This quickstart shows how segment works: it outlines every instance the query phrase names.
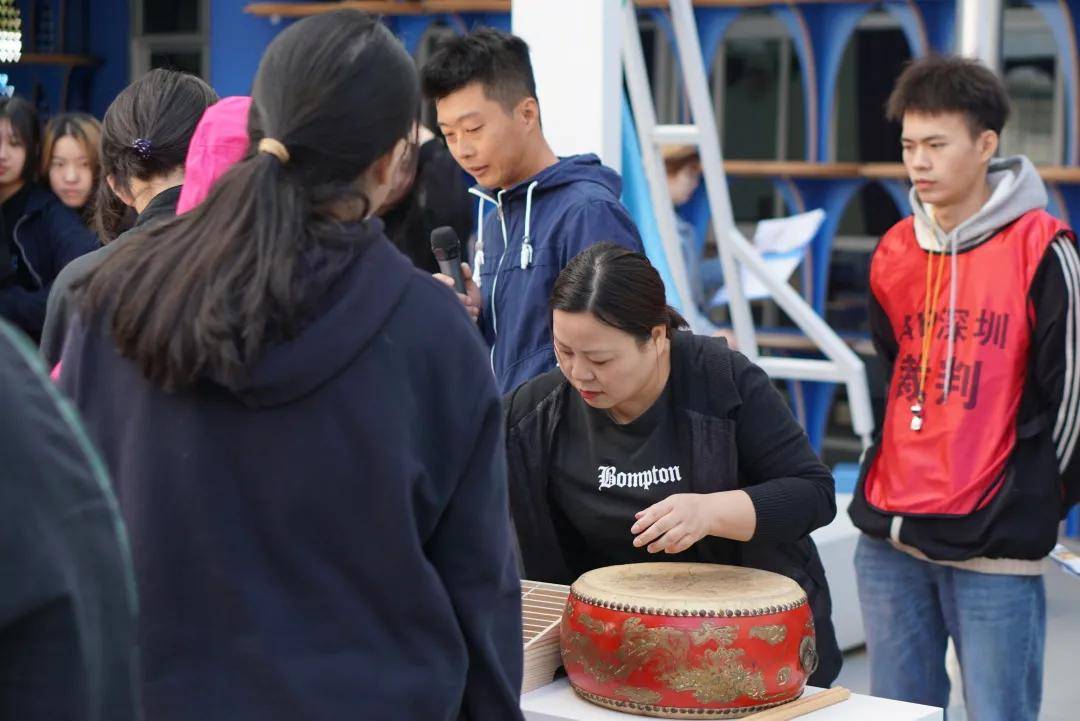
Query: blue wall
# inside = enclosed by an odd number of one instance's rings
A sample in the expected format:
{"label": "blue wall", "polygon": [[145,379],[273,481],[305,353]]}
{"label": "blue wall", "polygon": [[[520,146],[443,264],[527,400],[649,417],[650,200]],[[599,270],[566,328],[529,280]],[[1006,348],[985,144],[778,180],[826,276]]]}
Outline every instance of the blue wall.
{"label": "blue wall", "polygon": [[[113,99],[130,81],[131,10],[129,0],[88,0],[89,18],[83,17],[80,11],[81,0],[70,0],[64,51],[70,54],[90,54],[102,62],[93,69],[78,68],[74,72],[68,97],[68,110],[85,110],[101,118]],[[272,39],[292,21],[286,20],[276,23],[265,17],[256,17],[242,11],[251,0],[210,0],[209,5],[209,59],[208,80],[221,96],[249,94],[261,55]],[[65,67],[20,65],[0,66],[0,72],[6,72],[18,95],[31,99],[35,86],[41,87],[47,114],[59,112]],[[491,24],[509,29],[508,14],[473,13],[442,19],[463,31],[476,23]],[[434,17],[392,19],[390,26],[414,43]],[[29,30],[30,7],[34,0],[18,0],[25,27]],[[60,0],[49,0],[56,9]]]}
{"label": "blue wall", "polygon": [[[127,84],[130,40],[130,12],[127,0],[90,0],[88,18],[81,13],[81,2],[69,2],[63,51],[69,54],[89,54],[100,59],[103,63],[95,68],[76,68],[73,72],[68,100],[68,110],[88,110],[100,116],[114,97]],[[61,95],[66,67],[18,64],[0,66],[9,77],[9,83],[15,85],[16,94],[31,99],[36,85],[40,87],[48,113],[59,112],[61,105]],[[18,4],[23,17],[24,29],[29,32],[30,6],[34,0],[19,0]],[[58,20],[58,0],[52,0],[54,11],[54,22]],[[31,38],[24,38],[24,51],[29,50]]]}
{"label": "blue wall", "polygon": [[93,71],[90,102],[87,110],[100,118],[118,93],[129,83],[130,25],[130,9],[128,0],[90,0],[91,13],[90,28],[90,53],[104,62]]}
{"label": "blue wall", "polygon": [[289,22],[273,25],[268,18],[252,16],[243,12],[243,8],[250,0],[212,0],[210,22],[210,83],[221,96],[248,95],[262,54],[268,44]]}
{"label": "blue wall", "polygon": [[[79,17],[77,0],[70,3],[66,36],[65,51],[71,54],[89,54],[101,60],[101,64],[91,69],[75,68],[68,100],[68,109],[88,111],[101,118],[111,101],[130,81],[130,0],[89,0],[89,18]],[[210,5],[209,32],[209,81],[221,96],[248,94],[261,54],[267,45],[288,23],[271,24],[270,19],[252,16],[242,11],[248,0],[211,0]],[[20,64],[0,66],[0,72],[6,72],[19,95],[30,99],[36,85],[40,85],[49,114],[59,111],[65,67]],[[32,0],[18,0],[26,26]]]}

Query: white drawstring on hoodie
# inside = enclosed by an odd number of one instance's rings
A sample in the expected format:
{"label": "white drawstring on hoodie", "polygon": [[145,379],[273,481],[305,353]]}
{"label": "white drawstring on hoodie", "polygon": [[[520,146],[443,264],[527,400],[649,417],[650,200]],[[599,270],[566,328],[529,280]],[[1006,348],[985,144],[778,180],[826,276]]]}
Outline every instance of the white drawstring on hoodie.
{"label": "white drawstring on hoodie", "polygon": [[947,250],[951,253],[950,268],[950,287],[948,317],[948,334],[945,377],[944,382],[944,399],[947,403],[950,394],[953,371],[953,364],[955,352],[955,333],[956,329],[955,320],[958,286],[957,233],[949,235],[949,244]]}
{"label": "white drawstring on hoodie", "polygon": [[493,198],[475,187],[468,189],[468,192],[478,197],[477,231],[476,250],[473,262],[473,280],[479,288],[481,284],[481,276],[480,272],[484,262],[483,236],[484,218],[484,205],[485,201],[489,202],[499,208],[499,203],[497,199]]}
{"label": "white drawstring on hoodie", "polygon": [[[532,265],[533,255],[533,248],[531,242],[531,213],[532,195],[534,190],[538,184],[538,181],[533,181],[528,187],[526,193],[526,203],[524,221],[524,232],[519,262],[520,269],[524,270]],[[507,248],[504,244],[504,253]]]}
{"label": "white drawstring on hoodie", "polygon": [[[501,197],[506,191],[500,191],[497,198],[493,198],[475,187],[470,188],[468,192],[478,197],[477,232],[476,253],[474,259],[474,275],[475,281],[479,288],[480,282],[480,270],[484,262],[483,237],[484,213],[484,202],[489,202],[496,206],[497,210],[501,213]],[[534,181],[527,187],[523,242],[520,260],[520,268],[525,269],[531,266],[534,252],[531,242],[531,216],[532,194],[539,181]],[[504,252],[508,245],[508,239],[506,230],[505,221],[500,214],[504,241]]]}
{"label": "white drawstring on hoodie", "polygon": [[[481,281],[481,270],[485,259],[483,245],[484,203],[489,202],[495,205],[498,213],[504,242],[503,251],[494,275],[490,294],[491,302],[492,327],[494,334],[498,335],[496,300],[495,294],[501,269],[509,247],[509,242],[502,202],[506,190],[500,190],[495,198],[474,187],[469,189],[469,193],[478,196],[477,240],[473,274],[475,283],[480,287]],[[534,180],[527,188],[524,222],[524,232],[519,260],[519,266],[523,271],[532,265],[534,251],[531,241],[531,209],[533,192],[539,182]],[[494,342],[490,354],[491,365],[494,371]]]}

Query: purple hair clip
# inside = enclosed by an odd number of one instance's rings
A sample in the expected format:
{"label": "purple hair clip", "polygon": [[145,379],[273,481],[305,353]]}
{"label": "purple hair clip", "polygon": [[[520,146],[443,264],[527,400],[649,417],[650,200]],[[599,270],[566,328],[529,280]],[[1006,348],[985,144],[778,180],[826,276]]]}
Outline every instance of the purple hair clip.
{"label": "purple hair clip", "polygon": [[143,138],[137,138],[132,144],[133,148],[142,160],[147,160],[151,157],[152,149],[152,144],[150,140]]}

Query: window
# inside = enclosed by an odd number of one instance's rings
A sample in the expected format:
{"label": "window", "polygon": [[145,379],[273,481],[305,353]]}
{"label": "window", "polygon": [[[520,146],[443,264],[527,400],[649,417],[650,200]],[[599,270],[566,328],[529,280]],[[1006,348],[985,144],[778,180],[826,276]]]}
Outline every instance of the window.
{"label": "window", "polygon": [[[801,160],[805,155],[804,102],[799,58],[782,23],[768,11],[747,11],[732,24],[719,48],[710,68],[714,107],[721,136],[724,155],[726,159]],[[733,211],[737,222],[753,223],[762,218],[786,215],[784,205],[771,180],[760,178],[731,178],[729,186]]]}
{"label": "window", "polygon": [[1051,30],[1041,15],[1031,8],[1017,8],[1005,10],[1002,40],[1002,75],[1010,97],[1012,110],[1001,139],[1001,155],[1025,154],[1036,164],[1060,164],[1064,156],[1064,74],[1059,71],[1058,50]]}
{"label": "window", "polygon": [[132,31],[131,76],[133,80],[155,68],[166,68],[191,73],[208,80],[209,72],[209,53],[208,32],[210,0],[135,0],[132,4]]}

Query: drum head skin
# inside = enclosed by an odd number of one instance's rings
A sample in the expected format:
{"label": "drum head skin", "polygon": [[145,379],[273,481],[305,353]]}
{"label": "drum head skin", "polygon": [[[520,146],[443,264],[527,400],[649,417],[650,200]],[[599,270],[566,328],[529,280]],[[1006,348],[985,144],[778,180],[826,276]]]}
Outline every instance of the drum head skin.
{"label": "drum head skin", "polygon": [[794,608],[807,601],[805,593],[796,582],[782,575],[755,569],[713,564],[687,563],[641,563],[600,568],[583,574],[572,586],[572,593],[597,605],[610,608],[647,607],[651,614],[681,616],[726,616],[774,613],[778,609]]}

